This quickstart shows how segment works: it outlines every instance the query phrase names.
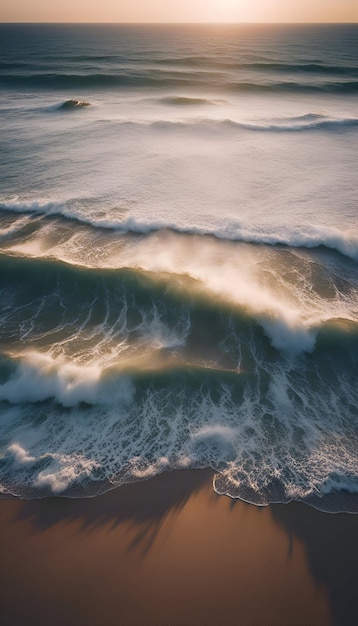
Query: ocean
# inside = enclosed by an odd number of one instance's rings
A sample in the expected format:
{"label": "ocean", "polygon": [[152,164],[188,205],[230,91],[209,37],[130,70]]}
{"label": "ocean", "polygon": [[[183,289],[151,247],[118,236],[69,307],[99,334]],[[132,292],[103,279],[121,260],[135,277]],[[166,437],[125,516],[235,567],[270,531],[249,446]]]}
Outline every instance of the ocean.
{"label": "ocean", "polygon": [[0,30],[0,492],[28,499],[49,496],[87,497],[176,468],[214,468],[214,491],[258,505],[299,500],[326,511],[358,511],[358,25],[5,25]]}

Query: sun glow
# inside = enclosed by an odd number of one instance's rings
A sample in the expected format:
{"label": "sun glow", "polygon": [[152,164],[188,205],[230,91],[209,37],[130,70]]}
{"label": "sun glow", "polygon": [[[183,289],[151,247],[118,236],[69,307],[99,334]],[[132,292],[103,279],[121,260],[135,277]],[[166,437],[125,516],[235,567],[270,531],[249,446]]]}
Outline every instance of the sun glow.
{"label": "sun glow", "polygon": [[90,3],[86,0],[61,0],[61,4],[43,0],[0,0],[0,22],[116,22],[223,22],[358,22],[358,4],[357,0],[297,0],[286,2],[278,0],[183,0],[179,3],[171,0],[105,0],[100,3]]}
{"label": "sun glow", "polygon": [[208,4],[208,8],[210,7],[212,15],[211,14],[210,18],[216,21],[232,22],[233,21],[245,21],[245,9],[247,4],[246,0],[211,0]]}

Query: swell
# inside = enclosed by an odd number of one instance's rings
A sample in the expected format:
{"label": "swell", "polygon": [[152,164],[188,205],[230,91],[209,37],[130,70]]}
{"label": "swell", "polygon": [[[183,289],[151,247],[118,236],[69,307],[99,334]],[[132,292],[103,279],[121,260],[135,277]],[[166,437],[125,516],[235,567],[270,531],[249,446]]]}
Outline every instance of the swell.
{"label": "swell", "polygon": [[276,132],[299,132],[313,130],[323,130],[328,131],[333,130],[338,130],[346,128],[354,128],[358,126],[358,118],[346,118],[330,119],[320,115],[308,115],[310,114],[299,117],[280,121],[279,123],[273,123],[267,122],[263,124],[238,123],[227,119],[224,123],[229,125],[234,128],[242,128],[247,130]]}
{"label": "swell", "polygon": [[[229,119],[219,120],[203,119],[187,122],[176,122],[160,121],[152,122],[151,126],[164,129],[201,130],[217,130],[228,128],[231,132],[243,130],[263,132],[303,132],[319,130],[332,131],[357,128],[358,124],[358,118],[354,117],[340,118],[330,118],[326,116],[318,114],[306,114],[292,118],[284,118],[273,120],[269,118],[260,122],[239,122]],[[170,103],[179,105],[183,103],[174,101]],[[194,104],[189,100],[184,104]],[[179,98],[175,100],[183,100]]]}
{"label": "swell", "polygon": [[208,104],[213,104],[216,102],[209,99],[203,98],[186,97],[180,96],[169,96],[163,98],[159,100],[159,102],[170,105],[179,106],[184,106],[199,105],[197,106]]}
{"label": "swell", "polygon": [[70,89],[86,89],[97,88],[101,89],[142,88],[171,88],[187,86],[219,88],[239,92],[276,93],[330,93],[355,94],[358,90],[358,81],[353,80],[327,81],[313,84],[295,80],[283,81],[267,80],[267,77],[263,77],[264,82],[259,81],[235,80],[235,78],[211,71],[191,72],[166,72],[156,69],[137,71],[127,69],[120,73],[105,73],[81,74],[40,73],[28,74],[2,74],[2,86],[18,88],[39,88],[59,90]]}
{"label": "swell", "polygon": [[336,93],[353,94],[358,92],[358,82],[356,81],[322,82],[319,84],[302,83],[291,80],[290,81],[278,82],[271,81],[266,84],[250,82],[233,82],[229,84],[229,88],[235,91],[242,92],[273,93],[277,92],[290,93]]}
{"label": "swell", "polygon": [[[194,132],[208,132],[227,131],[246,131],[280,133],[284,132],[335,131],[341,131],[353,129],[358,126],[358,117],[331,117],[317,113],[308,113],[299,116],[276,118],[268,118],[255,122],[238,122],[229,118],[223,119],[198,118],[188,121],[170,121],[158,120],[151,122],[136,122],[128,120],[121,120],[120,125],[152,128],[156,130],[174,130]],[[211,99],[183,96],[169,96],[159,99],[158,102],[173,107],[195,107],[220,104],[223,102]],[[47,112],[60,110],[69,111],[91,106],[90,101],[71,99],[46,109]]]}
{"label": "swell", "polygon": [[[295,74],[297,73],[321,75],[358,77],[358,68],[353,65],[331,65],[323,63],[306,62],[296,63],[285,63],[269,60],[239,62],[235,59],[220,60],[216,57],[208,55],[204,56],[168,57],[153,57],[149,55],[145,58],[133,59],[123,63],[123,59],[116,55],[76,55],[72,54],[66,58],[66,63],[72,65],[89,62],[92,64],[100,62],[105,67],[114,64],[118,67],[144,67],[148,66],[193,68],[258,71],[263,73],[271,72]],[[59,57],[48,55],[47,60],[41,63],[37,62],[35,67],[32,62],[4,60],[0,62],[0,71],[19,70],[28,70],[35,69],[45,71],[49,66],[55,67]]]}
{"label": "swell", "polygon": [[[327,74],[332,75],[358,77],[358,69],[353,65],[331,65],[323,63],[314,63],[310,62],[304,63],[283,63],[262,59],[261,61],[243,62],[238,63],[236,59],[221,61],[214,57],[206,56],[193,56],[189,57],[177,57],[155,60],[158,64],[167,66],[202,67],[220,68],[225,69],[257,71],[265,73],[273,71],[281,73],[305,73],[317,75]],[[153,63],[155,59],[147,59],[146,63]]]}

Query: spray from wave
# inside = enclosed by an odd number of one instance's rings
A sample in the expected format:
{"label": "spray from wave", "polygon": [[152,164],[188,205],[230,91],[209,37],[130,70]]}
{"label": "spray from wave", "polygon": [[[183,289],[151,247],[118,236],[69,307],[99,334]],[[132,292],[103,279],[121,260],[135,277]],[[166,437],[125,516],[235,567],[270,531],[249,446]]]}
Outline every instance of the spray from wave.
{"label": "spray from wave", "polygon": [[93,216],[88,217],[81,211],[76,210],[73,205],[77,205],[72,201],[24,201],[15,199],[13,200],[0,202],[0,210],[13,213],[20,213],[49,216],[60,216],[66,219],[92,226],[98,229],[111,230],[126,234],[148,234],[163,231],[172,231],[180,234],[197,235],[211,235],[222,240],[269,245],[285,245],[289,247],[310,249],[322,246],[335,250],[355,261],[358,261],[358,232],[350,230],[346,232],[330,226],[308,225],[293,224],[288,227],[277,225],[273,226],[252,227],[233,220],[226,219],[223,223],[215,223],[204,228],[191,226],[173,222],[147,221],[139,221],[133,217],[125,220],[109,219]]}

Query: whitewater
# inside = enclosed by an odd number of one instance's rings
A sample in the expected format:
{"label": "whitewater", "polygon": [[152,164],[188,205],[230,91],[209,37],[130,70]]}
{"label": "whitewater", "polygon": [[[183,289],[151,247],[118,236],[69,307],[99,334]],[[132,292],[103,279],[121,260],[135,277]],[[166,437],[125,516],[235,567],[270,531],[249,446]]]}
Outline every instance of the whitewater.
{"label": "whitewater", "polygon": [[0,401],[0,492],[28,499],[49,496],[86,497],[175,468],[214,468],[214,490],[259,505],[300,500],[323,510],[357,512],[358,472],[358,191],[358,36],[357,26],[248,26],[0,25]]}

